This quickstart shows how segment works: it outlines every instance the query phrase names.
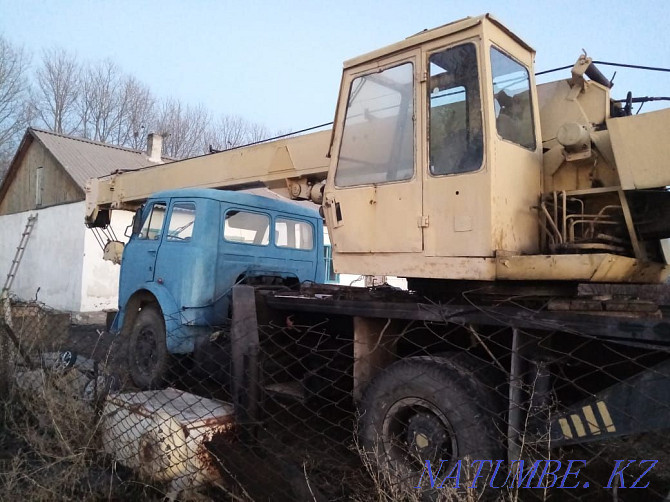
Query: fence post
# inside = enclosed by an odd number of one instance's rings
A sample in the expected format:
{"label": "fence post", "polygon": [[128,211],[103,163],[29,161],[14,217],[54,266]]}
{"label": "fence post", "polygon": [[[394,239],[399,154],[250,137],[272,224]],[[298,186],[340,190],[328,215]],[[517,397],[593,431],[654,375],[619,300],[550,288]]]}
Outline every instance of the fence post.
{"label": "fence post", "polygon": [[231,338],[232,366],[232,395],[236,414],[241,424],[252,424],[257,421],[259,393],[258,384],[259,371],[258,366],[259,340],[254,287],[246,285],[238,285],[233,287],[233,308]]}

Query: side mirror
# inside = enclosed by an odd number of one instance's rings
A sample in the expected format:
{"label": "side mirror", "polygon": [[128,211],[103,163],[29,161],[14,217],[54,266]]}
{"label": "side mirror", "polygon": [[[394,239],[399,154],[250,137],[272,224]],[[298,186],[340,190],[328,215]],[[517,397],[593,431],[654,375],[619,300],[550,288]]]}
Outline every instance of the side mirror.
{"label": "side mirror", "polygon": [[133,235],[137,235],[140,233],[142,225],[142,218],[141,220],[143,206],[142,206],[136,210],[133,218],[132,225],[132,234],[127,236],[129,226],[124,233],[125,237],[130,237]]}
{"label": "side mirror", "polygon": [[124,243],[120,241],[108,241],[103,250],[103,260],[110,261],[115,264],[121,264],[122,256],[124,248]]}

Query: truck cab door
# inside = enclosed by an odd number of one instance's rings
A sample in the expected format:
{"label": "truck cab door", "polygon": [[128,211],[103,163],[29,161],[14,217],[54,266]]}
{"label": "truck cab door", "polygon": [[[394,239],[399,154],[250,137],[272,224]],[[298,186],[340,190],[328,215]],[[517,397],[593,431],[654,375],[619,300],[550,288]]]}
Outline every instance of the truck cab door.
{"label": "truck cab door", "polygon": [[422,249],[422,182],[417,170],[419,151],[416,147],[416,135],[417,67],[419,51],[410,52],[367,65],[351,74],[346,74],[340,101],[348,103],[343,110],[339,110],[337,120],[345,125],[336,133],[333,149],[337,169],[330,171],[325,193],[324,204],[332,239],[338,253],[370,253],[381,252],[420,253]]}
{"label": "truck cab door", "polygon": [[120,298],[125,291],[129,294],[141,288],[143,284],[154,280],[156,259],[161,242],[167,206],[165,201],[153,201],[146,205],[142,213],[142,223],[139,233],[133,235],[124,250],[121,272]]}

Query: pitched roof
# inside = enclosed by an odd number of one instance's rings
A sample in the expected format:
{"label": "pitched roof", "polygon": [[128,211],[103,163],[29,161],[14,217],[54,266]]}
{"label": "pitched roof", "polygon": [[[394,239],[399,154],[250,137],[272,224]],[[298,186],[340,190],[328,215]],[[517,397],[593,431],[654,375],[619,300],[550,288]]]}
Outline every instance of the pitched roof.
{"label": "pitched roof", "polygon": [[83,189],[88,179],[107,175],[118,170],[131,170],[158,164],[149,160],[145,152],[107,144],[76,137],[67,136],[29,127],[28,132],[46,148],[64,168],[76,183]]}

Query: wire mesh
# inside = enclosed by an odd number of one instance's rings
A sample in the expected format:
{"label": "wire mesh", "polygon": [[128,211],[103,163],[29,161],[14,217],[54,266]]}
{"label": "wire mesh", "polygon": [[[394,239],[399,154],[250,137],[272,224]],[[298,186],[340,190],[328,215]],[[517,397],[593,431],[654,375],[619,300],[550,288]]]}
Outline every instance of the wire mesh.
{"label": "wire mesh", "polygon": [[[188,500],[196,495],[225,500],[664,500],[670,490],[670,474],[667,467],[669,408],[668,335],[662,309],[629,314],[551,311],[552,299],[527,301],[518,297],[488,298],[467,292],[441,302],[386,289],[332,288],[309,292],[258,287],[235,301],[230,319],[217,326],[182,312],[164,313],[157,304],[146,302],[130,313],[121,334],[112,335],[102,326],[76,326],[70,316],[35,304],[13,305],[11,326],[0,321],[6,428],[2,433],[2,494],[21,493],[29,500],[131,498]],[[650,325],[655,337],[645,336]]]}

